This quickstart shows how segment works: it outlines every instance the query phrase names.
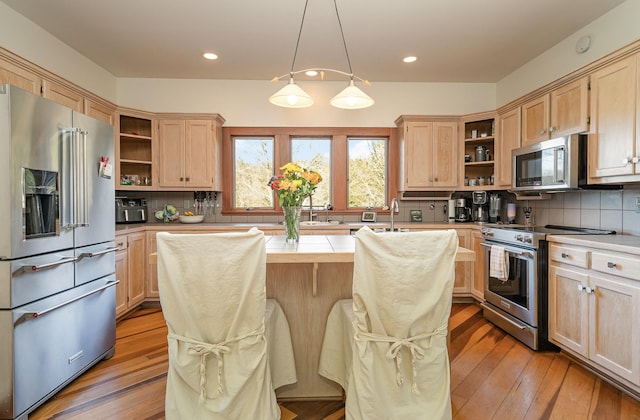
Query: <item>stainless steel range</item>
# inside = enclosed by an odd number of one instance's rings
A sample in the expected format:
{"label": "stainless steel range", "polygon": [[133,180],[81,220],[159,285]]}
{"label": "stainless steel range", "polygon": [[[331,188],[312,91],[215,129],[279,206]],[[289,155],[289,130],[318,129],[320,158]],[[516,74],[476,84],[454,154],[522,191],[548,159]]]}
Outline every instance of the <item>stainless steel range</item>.
{"label": "stainless steel range", "polygon": [[[551,350],[557,348],[548,341],[548,246],[546,235],[601,234],[615,234],[615,231],[548,225],[544,227],[482,227],[485,264],[485,296],[486,302],[482,304],[484,317],[535,350]],[[507,263],[504,277],[500,278],[491,275],[490,265],[492,253],[504,253],[504,258]]]}

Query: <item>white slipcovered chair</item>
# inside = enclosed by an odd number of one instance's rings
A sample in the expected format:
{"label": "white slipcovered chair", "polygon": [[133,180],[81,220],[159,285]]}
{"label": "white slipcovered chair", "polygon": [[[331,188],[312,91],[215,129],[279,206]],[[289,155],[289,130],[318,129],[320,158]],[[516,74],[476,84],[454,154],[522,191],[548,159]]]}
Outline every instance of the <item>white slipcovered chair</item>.
{"label": "white slipcovered chair", "polygon": [[340,384],[346,392],[346,419],[451,419],[450,374],[447,346],[448,323],[451,307],[458,239],[455,230],[447,230],[377,234],[365,227],[356,233],[353,280],[353,299],[337,301],[328,318],[320,359],[319,374]]}
{"label": "white slipcovered chair", "polygon": [[296,376],[289,327],[284,313],[276,300],[266,299],[266,254],[263,232],[254,228],[247,232],[211,234],[172,234],[164,232],[157,233],[158,279],[161,304],[168,328],[169,363],[165,405],[166,419],[280,419],[280,409],[277,403],[274,388],[296,382]]}

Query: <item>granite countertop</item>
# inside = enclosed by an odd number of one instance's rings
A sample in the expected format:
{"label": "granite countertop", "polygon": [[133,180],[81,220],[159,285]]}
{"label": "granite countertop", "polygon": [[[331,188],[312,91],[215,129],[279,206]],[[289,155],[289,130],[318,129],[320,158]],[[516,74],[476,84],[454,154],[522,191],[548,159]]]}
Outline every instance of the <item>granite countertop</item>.
{"label": "granite countertop", "polygon": [[[165,229],[179,229],[190,230],[211,229],[222,230],[254,227],[270,229],[276,229],[283,228],[282,223],[266,222],[254,222],[234,223],[230,222],[218,223],[210,223],[204,222],[195,224],[181,223],[177,221],[167,223],[159,222],[155,222],[124,224],[116,224],[116,233],[131,233],[144,230],[157,231]],[[396,222],[395,227],[402,229],[462,229],[466,228],[471,229],[479,229],[484,226],[505,226],[503,225],[481,223],[464,223],[430,222],[421,223],[409,222]],[[362,222],[344,222],[340,223],[336,223],[309,225],[301,225],[302,230],[312,229],[315,230],[327,230],[328,234],[331,230],[358,229],[364,226],[368,226],[372,229],[381,228],[389,228],[391,223],[387,222],[364,223]]]}
{"label": "granite countertop", "polygon": [[626,235],[620,233],[615,235],[551,235],[547,236],[547,241],[572,245],[576,245],[588,247],[594,247],[616,252],[623,252],[638,255],[640,255],[640,236]]}

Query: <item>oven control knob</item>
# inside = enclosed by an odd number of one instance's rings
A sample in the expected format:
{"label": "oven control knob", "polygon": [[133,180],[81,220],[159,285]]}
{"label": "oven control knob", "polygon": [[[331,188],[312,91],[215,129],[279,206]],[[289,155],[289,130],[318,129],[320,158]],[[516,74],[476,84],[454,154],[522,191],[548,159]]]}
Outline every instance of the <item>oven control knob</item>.
{"label": "oven control knob", "polygon": [[520,242],[523,242],[523,235],[519,234],[516,235],[516,240]]}
{"label": "oven control knob", "polygon": [[527,236],[525,237],[524,238],[524,242],[531,244],[532,244],[533,241],[531,236]]}

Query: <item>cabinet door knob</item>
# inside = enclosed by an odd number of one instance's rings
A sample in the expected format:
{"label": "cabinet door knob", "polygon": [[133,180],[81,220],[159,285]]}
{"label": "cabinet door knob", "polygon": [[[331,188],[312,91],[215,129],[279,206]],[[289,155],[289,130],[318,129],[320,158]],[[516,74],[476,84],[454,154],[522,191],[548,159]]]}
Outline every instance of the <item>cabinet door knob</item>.
{"label": "cabinet door knob", "polygon": [[616,267],[616,263],[611,262],[607,262],[607,267],[610,268],[614,268]]}
{"label": "cabinet door knob", "polygon": [[640,162],[640,157],[636,157],[638,156],[632,158],[632,163],[636,164],[636,163]]}
{"label": "cabinet door knob", "polygon": [[190,179],[189,177],[186,177],[186,178],[187,183]]}
{"label": "cabinet door knob", "polygon": [[180,181],[184,181],[184,178],[182,177],[179,178]]}
{"label": "cabinet door knob", "polygon": [[554,128],[553,126],[549,128],[549,132],[551,133],[555,131],[555,126]]}
{"label": "cabinet door knob", "polygon": [[545,129],[541,129],[540,134],[542,135],[546,133],[546,130]]}
{"label": "cabinet door knob", "polygon": [[569,258],[569,254],[567,254],[563,252],[562,254],[561,252],[561,256],[564,260],[565,259]]}
{"label": "cabinet door knob", "polygon": [[632,162],[632,159],[628,158],[624,158],[622,161],[622,164],[625,165],[626,165]]}

